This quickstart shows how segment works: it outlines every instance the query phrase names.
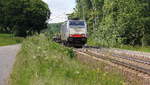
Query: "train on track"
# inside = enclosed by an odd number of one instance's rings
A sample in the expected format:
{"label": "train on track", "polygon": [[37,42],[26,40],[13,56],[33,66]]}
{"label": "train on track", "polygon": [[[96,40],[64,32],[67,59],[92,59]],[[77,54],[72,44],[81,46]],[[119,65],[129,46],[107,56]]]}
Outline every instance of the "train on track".
{"label": "train on track", "polygon": [[68,20],[61,25],[59,40],[58,38],[54,38],[56,42],[57,41],[58,41],[62,43],[67,46],[80,47],[84,46],[87,42],[87,25],[85,21],[83,20]]}

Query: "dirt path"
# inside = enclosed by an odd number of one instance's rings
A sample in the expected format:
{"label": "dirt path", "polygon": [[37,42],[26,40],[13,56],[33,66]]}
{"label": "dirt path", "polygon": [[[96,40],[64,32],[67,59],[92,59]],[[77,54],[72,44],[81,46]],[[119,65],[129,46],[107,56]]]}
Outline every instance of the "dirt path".
{"label": "dirt path", "polygon": [[20,45],[9,45],[11,46],[6,46],[0,47],[0,85],[6,85],[6,82],[8,81],[6,81],[8,77],[10,72],[11,72],[15,59],[15,57],[18,52],[20,48]]}

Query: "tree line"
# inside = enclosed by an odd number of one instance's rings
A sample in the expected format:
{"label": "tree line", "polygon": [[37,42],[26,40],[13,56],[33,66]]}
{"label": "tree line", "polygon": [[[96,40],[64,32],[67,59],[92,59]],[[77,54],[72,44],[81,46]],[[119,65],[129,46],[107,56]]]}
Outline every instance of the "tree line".
{"label": "tree line", "polygon": [[69,18],[78,18],[86,20],[88,24],[88,29],[90,36],[90,40],[97,43],[97,44],[105,46],[111,46],[129,45],[135,46],[136,45],[144,46],[146,45],[150,45],[150,0],[76,0],[76,8],[75,8],[73,13],[71,14],[70,14]]}
{"label": "tree line", "polygon": [[41,0],[0,0],[0,32],[11,33],[15,34],[16,36],[20,36],[25,37],[25,36],[34,34],[36,31],[36,33],[40,33],[41,30],[47,28],[47,21],[49,18],[51,13],[48,7],[48,5]]}

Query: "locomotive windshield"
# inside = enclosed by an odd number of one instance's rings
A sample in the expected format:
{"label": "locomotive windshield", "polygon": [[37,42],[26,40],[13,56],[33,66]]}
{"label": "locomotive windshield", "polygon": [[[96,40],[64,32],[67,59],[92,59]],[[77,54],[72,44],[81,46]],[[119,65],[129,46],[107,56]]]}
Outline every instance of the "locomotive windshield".
{"label": "locomotive windshield", "polygon": [[70,27],[78,27],[85,28],[85,22],[83,21],[70,21],[69,24]]}

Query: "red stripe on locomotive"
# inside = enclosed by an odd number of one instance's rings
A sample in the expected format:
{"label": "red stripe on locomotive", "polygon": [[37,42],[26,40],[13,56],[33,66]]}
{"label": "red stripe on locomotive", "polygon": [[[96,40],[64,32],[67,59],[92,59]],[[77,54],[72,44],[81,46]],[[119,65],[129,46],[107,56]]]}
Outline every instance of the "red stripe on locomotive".
{"label": "red stripe on locomotive", "polygon": [[86,37],[85,34],[71,34],[70,37]]}

